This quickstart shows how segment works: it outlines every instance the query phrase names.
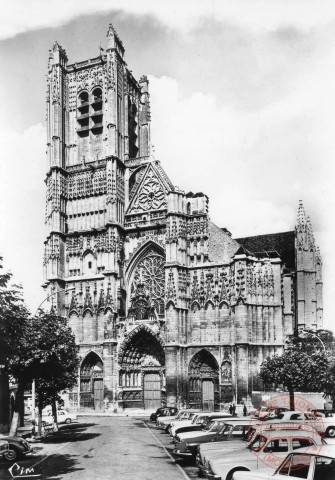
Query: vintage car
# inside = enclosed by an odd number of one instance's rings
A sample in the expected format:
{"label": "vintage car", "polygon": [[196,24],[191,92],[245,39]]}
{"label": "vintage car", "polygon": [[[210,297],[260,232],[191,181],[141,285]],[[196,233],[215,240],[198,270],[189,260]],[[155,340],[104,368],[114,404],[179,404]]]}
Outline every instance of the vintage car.
{"label": "vintage car", "polygon": [[308,424],[312,426],[322,435],[328,437],[335,438],[335,417],[325,417],[315,416],[309,412],[293,411],[288,411],[282,413],[277,416],[277,422],[287,422],[292,421],[298,423],[304,423]]}
{"label": "vintage car", "polygon": [[210,452],[225,452],[234,450],[238,450],[245,447],[247,445],[251,435],[255,432],[254,428],[263,423],[259,420],[253,419],[249,417],[238,418],[240,419],[227,420],[222,427],[216,434],[209,443],[204,443],[199,445],[197,450],[196,463],[199,469],[199,473],[204,476],[207,472],[207,457]]}
{"label": "vintage car", "polygon": [[182,426],[188,426],[193,424],[194,421],[195,423],[197,419],[199,414],[203,412],[197,411],[199,412],[192,412],[189,416],[187,420],[183,419],[177,420],[172,421],[168,429],[169,434],[173,436],[174,436],[176,428],[178,428]]}
{"label": "vintage car", "polygon": [[284,478],[291,478],[303,480],[334,480],[335,476],[335,445],[323,445],[321,449],[311,450],[307,452],[305,448],[298,449],[288,455],[274,473],[266,471],[263,472],[258,470],[252,471],[238,471],[233,474],[233,480],[281,480]]}
{"label": "vintage car", "polygon": [[0,442],[8,442],[8,449],[7,446],[1,457],[8,461],[13,461],[20,457],[24,456],[32,451],[30,444],[24,439],[20,437],[14,436],[6,436],[0,435]]}
{"label": "vintage car", "polygon": [[177,414],[178,413],[178,409],[175,407],[160,407],[155,412],[150,415],[150,421],[156,421],[157,419],[157,417],[162,417],[173,416]]}
{"label": "vintage car", "polygon": [[172,452],[176,455],[183,458],[195,459],[197,451],[199,444],[209,442],[213,439],[216,434],[223,426],[225,422],[225,417],[222,418],[214,419],[209,422],[206,427],[199,431],[187,432],[176,435],[175,442],[175,448]]}
{"label": "vintage car", "polygon": [[255,438],[255,440],[243,449],[229,452],[229,455],[224,455],[222,452],[213,454],[208,456],[208,469],[207,478],[210,480],[231,480],[234,472],[241,470],[252,470],[265,469],[270,470],[277,467],[281,460],[286,457],[287,453],[303,447],[308,451],[313,449],[315,445],[319,447],[323,446],[324,440],[316,431],[311,429],[306,431],[301,429],[295,430],[278,430],[263,432]]}
{"label": "vintage car", "polygon": [[[57,424],[69,424],[74,421],[77,421],[77,415],[72,413],[70,413],[65,410],[58,410],[57,413]],[[49,412],[46,415],[42,415],[42,422],[48,425],[52,425],[54,423],[54,419],[51,411],[47,411]],[[38,417],[36,417],[35,422],[37,426],[38,424]]]}
{"label": "vintage car", "polygon": [[175,423],[171,424],[171,435],[174,439],[176,435],[182,433],[201,430],[206,427],[209,421],[219,418],[223,418],[223,415],[228,418],[232,417],[232,415],[221,412],[201,412],[196,415],[193,419],[191,424],[187,422],[176,425]]}
{"label": "vintage car", "polygon": [[158,417],[156,421],[157,426],[162,429],[168,432],[170,426],[173,421],[184,420],[188,420],[191,416],[193,414],[197,412],[198,412],[198,410],[192,409],[193,410],[189,409],[185,410],[181,410],[178,414],[177,416],[165,417]]}

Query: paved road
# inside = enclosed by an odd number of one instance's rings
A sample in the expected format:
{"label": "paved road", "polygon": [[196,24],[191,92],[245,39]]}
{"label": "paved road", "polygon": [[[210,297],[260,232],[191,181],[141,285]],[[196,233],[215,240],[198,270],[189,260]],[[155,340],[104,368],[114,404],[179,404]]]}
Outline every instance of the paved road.
{"label": "paved road", "polygon": [[[126,417],[89,417],[80,419],[80,423],[73,424],[63,429],[55,436],[45,439],[46,443],[36,444],[37,452],[33,455],[17,462],[21,469],[34,468],[34,472],[29,470],[28,475],[41,475],[37,477],[30,477],[45,480],[119,480],[152,480],[185,480],[186,476],[181,469],[168,454],[154,434],[144,423],[141,419]],[[8,480],[12,478],[8,469],[12,464],[0,462],[0,480]],[[17,475],[20,470],[14,465],[12,472]],[[30,478],[22,475],[14,478]],[[28,472],[21,470],[24,475]]]}

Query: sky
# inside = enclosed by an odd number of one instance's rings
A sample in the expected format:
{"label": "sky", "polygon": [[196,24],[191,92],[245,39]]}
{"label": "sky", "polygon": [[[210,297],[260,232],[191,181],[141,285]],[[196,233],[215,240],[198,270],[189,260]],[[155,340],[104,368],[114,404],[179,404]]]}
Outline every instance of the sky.
{"label": "sky", "polygon": [[0,92],[1,104],[0,127],[0,253],[4,258],[4,268],[12,272],[14,281],[23,285],[26,302],[32,313],[46,296],[41,288],[44,226],[46,155],[45,121],[46,111],[46,80],[48,52],[55,40],[66,49],[70,63],[98,56],[100,44],[105,49],[108,24],[112,22],[124,44],[126,63],[138,80],[143,73],[149,76],[152,120],[152,142],[158,159],[174,184],[186,191],[203,192],[209,196],[211,218],[218,226],[228,228],[236,238],[246,236],[292,230],[295,226],[298,204],[301,198],[312,223],[316,240],[323,256],[324,288],[324,327],[333,329],[335,280],[334,218],[335,90],[335,4],[333,0],[177,0],[170,1],[152,0],[93,1],[88,0],[12,0],[2,7],[0,22]]}

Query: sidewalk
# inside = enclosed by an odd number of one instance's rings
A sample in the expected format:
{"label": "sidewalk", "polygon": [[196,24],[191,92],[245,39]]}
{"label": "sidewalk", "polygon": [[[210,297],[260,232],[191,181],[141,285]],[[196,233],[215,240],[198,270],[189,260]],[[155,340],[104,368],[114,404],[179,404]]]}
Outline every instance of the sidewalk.
{"label": "sidewalk", "polygon": [[96,411],[90,412],[78,412],[77,415],[79,417],[133,417],[147,417],[149,418],[151,414],[155,412],[155,410],[140,410],[133,409],[135,410],[128,410],[121,412],[116,413],[112,412],[94,412]]}

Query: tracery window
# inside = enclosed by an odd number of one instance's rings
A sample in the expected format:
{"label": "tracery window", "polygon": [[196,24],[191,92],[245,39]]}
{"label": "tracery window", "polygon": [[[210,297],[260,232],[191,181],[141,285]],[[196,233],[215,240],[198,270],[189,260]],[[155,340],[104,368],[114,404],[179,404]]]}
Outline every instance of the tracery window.
{"label": "tracery window", "polygon": [[164,315],[164,300],[165,278],[165,273],[164,269],[165,259],[162,255],[153,249],[150,249],[144,258],[138,263],[133,276],[131,287],[131,309],[135,319],[141,320],[149,317],[155,312],[159,315]]}

